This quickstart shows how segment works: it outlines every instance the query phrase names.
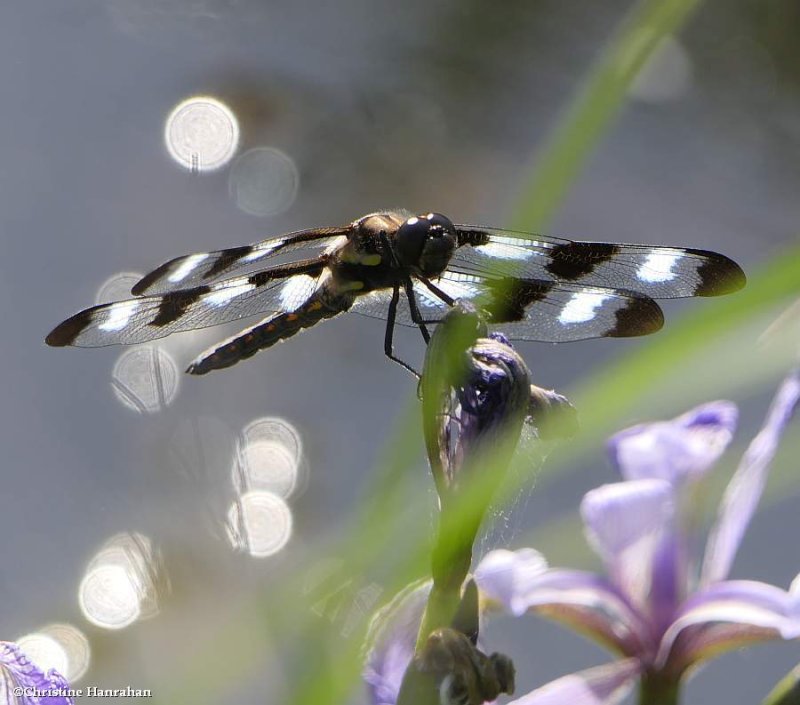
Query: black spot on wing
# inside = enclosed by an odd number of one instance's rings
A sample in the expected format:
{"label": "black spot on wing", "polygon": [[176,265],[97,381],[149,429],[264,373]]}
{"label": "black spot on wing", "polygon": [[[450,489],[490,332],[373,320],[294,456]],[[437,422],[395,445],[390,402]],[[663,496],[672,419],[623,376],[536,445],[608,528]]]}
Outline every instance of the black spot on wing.
{"label": "black spot on wing", "polygon": [[485,245],[491,241],[490,235],[488,232],[478,229],[472,229],[457,227],[457,246],[469,245],[475,247]]}
{"label": "black spot on wing", "polygon": [[93,320],[95,316],[95,311],[100,307],[94,307],[80,312],[59,324],[46,337],[45,341],[49,346],[58,347],[71,345]]}
{"label": "black spot on wing", "polygon": [[319,258],[292,263],[264,270],[259,271],[249,275],[247,279],[248,283],[258,287],[276,279],[285,278],[294,275],[320,276],[327,265],[327,257],[319,257]]}
{"label": "black spot on wing", "polygon": [[697,268],[698,285],[695,292],[695,296],[715,296],[728,294],[742,289],[746,283],[746,277],[742,269],[737,263],[725,256],[714,252],[699,250],[688,250],[689,252],[702,256],[705,261]]}
{"label": "black spot on wing", "polygon": [[185,314],[189,307],[196,302],[202,296],[210,292],[211,288],[208,286],[200,286],[193,288],[165,294],[162,298],[156,315],[148,325],[159,327],[163,327],[172,323]]}
{"label": "black spot on wing", "polygon": [[551,259],[546,268],[548,272],[560,280],[569,281],[575,281],[590,274],[598,265],[608,261],[618,254],[620,249],[617,245],[609,243],[568,242],[554,247],[548,252]]}
{"label": "black spot on wing", "polygon": [[491,322],[496,323],[520,321],[524,320],[526,316],[526,309],[533,303],[546,299],[549,293],[556,284],[552,282],[542,281],[533,281],[511,278],[501,278],[487,281],[485,290],[481,296],[479,303],[486,312]]}
{"label": "black spot on wing", "polygon": [[139,296],[145,294],[150,287],[156,282],[162,279],[173,267],[176,261],[186,259],[182,256],[173,259],[161,265],[154,270],[150,272],[143,277],[132,287],[131,292],[134,296]]}
{"label": "black spot on wing", "polygon": [[626,303],[615,311],[616,322],[614,328],[606,332],[604,336],[613,337],[630,337],[646,335],[656,332],[664,326],[664,318],[662,310],[654,300],[648,297],[631,293]]}
{"label": "black spot on wing", "polygon": [[217,256],[213,264],[203,276],[214,277],[228,269],[233,264],[245,256],[251,253],[254,249],[252,245],[247,245],[230,248],[223,251]]}

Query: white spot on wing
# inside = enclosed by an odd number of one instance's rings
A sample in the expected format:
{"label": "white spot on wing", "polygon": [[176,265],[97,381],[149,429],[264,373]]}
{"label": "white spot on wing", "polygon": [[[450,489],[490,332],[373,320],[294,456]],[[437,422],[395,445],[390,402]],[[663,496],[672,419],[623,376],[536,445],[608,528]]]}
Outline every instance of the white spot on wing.
{"label": "white spot on wing", "polygon": [[174,272],[169,275],[168,280],[169,282],[176,283],[181,281],[191,274],[193,270],[210,256],[208,253],[199,253],[188,256]]}
{"label": "white spot on wing", "polygon": [[515,246],[516,247],[524,247],[548,249],[552,248],[552,244],[528,238],[522,237],[511,237],[492,234],[491,237],[491,243],[495,243]]}
{"label": "white spot on wing", "polygon": [[267,255],[271,252],[274,247],[267,249],[256,249],[252,251],[243,257],[242,256],[241,262],[246,263],[250,262],[255,261]]}
{"label": "white spot on wing", "polygon": [[[464,275],[456,273],[449,273],[447,279],[440,279],[432,281],[435,286],[453,299],[468,298],[474,298],[479,292],[475,279],[469,275]],[[428,289],[423,284],[415,285],[414,289],[419,298],[424,302],[435,305],[443,305],[441,299]]]}
{"label": "white spot on wing", "polygon": [[135,312],[139,307],[141,302],[137,300],[129,300],[113,304],[107,311],[107,319],[97,327],[105,331],[118,331],[125,327]]}
{"label": "white spot on wing", "polygon": [[281,294],[281,305],[288,311],[293,311],[308,300],[310,293],[314,291],[316,283],[316,278],[309,275],[296,275],[289,278],[282,287]]}
{"label": "white spot on wing", "polygon": [[559,322],[563,324],[578,323],[586,322],[591,320],[595,317],[597,309],[601,307],[611,296],[603,293],[586,291],[573,294],[559,315]]}
{"label": "white spot on wing", "polygon": [[204,299],[204,302],[213,306],[221,306],[227,303],[233,299],[255,288],[256,285],[245,280],[240,284],[232,285],[228,285],[207,295]]}
{"label": "white spot on wing", "polygon": [[535,254],[534,251],[528,250],[518,246],[499,242],[488,242],[490,243],[473,248],[477,251],[492,258],[503,259],[524,260],[529,259]]}
{"label": "white spot on wing", "polygon": [[653,252],[647,256],[645,260],[639,267],[637,271],[637,276],[639,280],[650,283],[656,283],[669,281],[675,278],[676,274],[673,269],[681,258],[682,254],[675,252]]}
{"label": "white spot on wing", "polygon": [[268,255],[276,249],[284,244],[285,240],[284,238],[277,238],[268,242],[258,246],[252,251],[242,258],[242,262],[251,262]]}

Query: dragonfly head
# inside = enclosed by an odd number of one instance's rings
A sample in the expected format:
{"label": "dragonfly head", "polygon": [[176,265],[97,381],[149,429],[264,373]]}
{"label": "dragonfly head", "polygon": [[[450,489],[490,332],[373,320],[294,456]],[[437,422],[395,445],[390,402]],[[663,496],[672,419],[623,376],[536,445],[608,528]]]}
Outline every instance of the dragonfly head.
{"label": "dragonfly head", "polygon": [[437,276],[443,271],[449,262],[456,245],[456,235],[454,225],[447,217],[437,213],[430,213],[423,216],[414,216],[407,219],[400,227],[395,236],[395,248],[397,259],[401,265],[418,269],[424,276]]}

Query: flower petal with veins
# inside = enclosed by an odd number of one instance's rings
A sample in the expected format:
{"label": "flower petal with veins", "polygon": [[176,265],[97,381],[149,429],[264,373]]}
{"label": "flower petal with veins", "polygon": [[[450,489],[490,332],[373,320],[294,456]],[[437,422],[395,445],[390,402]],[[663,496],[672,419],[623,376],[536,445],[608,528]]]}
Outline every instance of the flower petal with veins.
{"label": "flower petal with veins", "polygon": [[662,542],[674,529],[674,507],[672,486],[664,480],[639,480],[604,485],[587,493],[581,505],[581,512],[585,525],[588,540],[603,560],[613,583],[638,607],[646,607],[650,590],[656,551]]}
{"label": "flower petal with veins", "polygon": [[623,700],[630,690],[636,677],[640,671],[640,665],[636,659],[626,659],[568,675],[551,682],[544,686],[513,701],[508,705],[615,705]]}
{"label": "flower petal with veins", "polygon": [[[688,599],[663,636],[657,662],[661,667],[669,661],[681,670],[711,654],[716,655],[752,642],[757,632],[760,640],[780,638],[793,639],[800,637],[800,612],[796,595],[766,583],[755,581],[738,580],[718,583],[698,592]],[[699,627],[703,628],[714,624],[714,638],[698,639],[697,629],[686,638],[680,639],[684,631]]]}
{"label": "flower petal with veins", "polygon": [[532,611],[567,624],[615,650],[626,655],[641,653],[649,636],[645,620],[616,588],[606,579],[591,572],[561,569],[538,571],[540,564],[535,558],[539,554],[531,549],[521,549],[514,552],[503,550],[491,551],[476,568],[474,577],[485,599],[497,603],[516,616]]}
{"label": "flower petal with veins", "polygon": [[784,380],[774,400],[763,428],[753,440],[746,451],[734,476],[728,485],[721,503],[717,521],[708,539],[701,581],[701,585],[707,585],[727,577],[744,534],[755,511],[765,485],[769,468],[785,429],[792,417],[800,400],[800,371],[795,371]]}
{"label": "flower petal with veins", "polygon": [[738,411],[733,403],[726,401],[715,401],[697,407],[670,421],[642,424],[623,430],[610,438],[607,447],[612,461],[625,480],[648,479],[663,479],[678,487],[683,481],[702,476],[719,458],[732,440],[738,418]]}

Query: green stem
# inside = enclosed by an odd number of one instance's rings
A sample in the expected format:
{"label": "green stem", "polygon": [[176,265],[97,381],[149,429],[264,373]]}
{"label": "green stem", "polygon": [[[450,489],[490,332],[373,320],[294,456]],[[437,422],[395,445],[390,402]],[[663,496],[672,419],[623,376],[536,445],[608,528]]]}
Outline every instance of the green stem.
{"label": "green stem", "polygon": [[432,558],[432,572],[433,584],[418,635],[416,650],[423,648],[430,634],[436,629],[449,626],[460,605],[462,585],[467,576],[472,558],[473,543],[481,522],[485,507],[481,507],[471,515],[465,516],[463,511],[455,511],[448,501],[443,501],[438,532]]}
{"label": "green stem", "polygon": [[800,702],[800,666],[796,667],[779,682],[762,703],[762,705],[798,705]]}
{"label": "green stem", "polygon": [[680,685],[679,681],[672,677],[665,676],[656,672],[644,673],[640,681],[639,699],[638,701],[639,705],[677,705],[680,701],[679,697],[680,691]]}

